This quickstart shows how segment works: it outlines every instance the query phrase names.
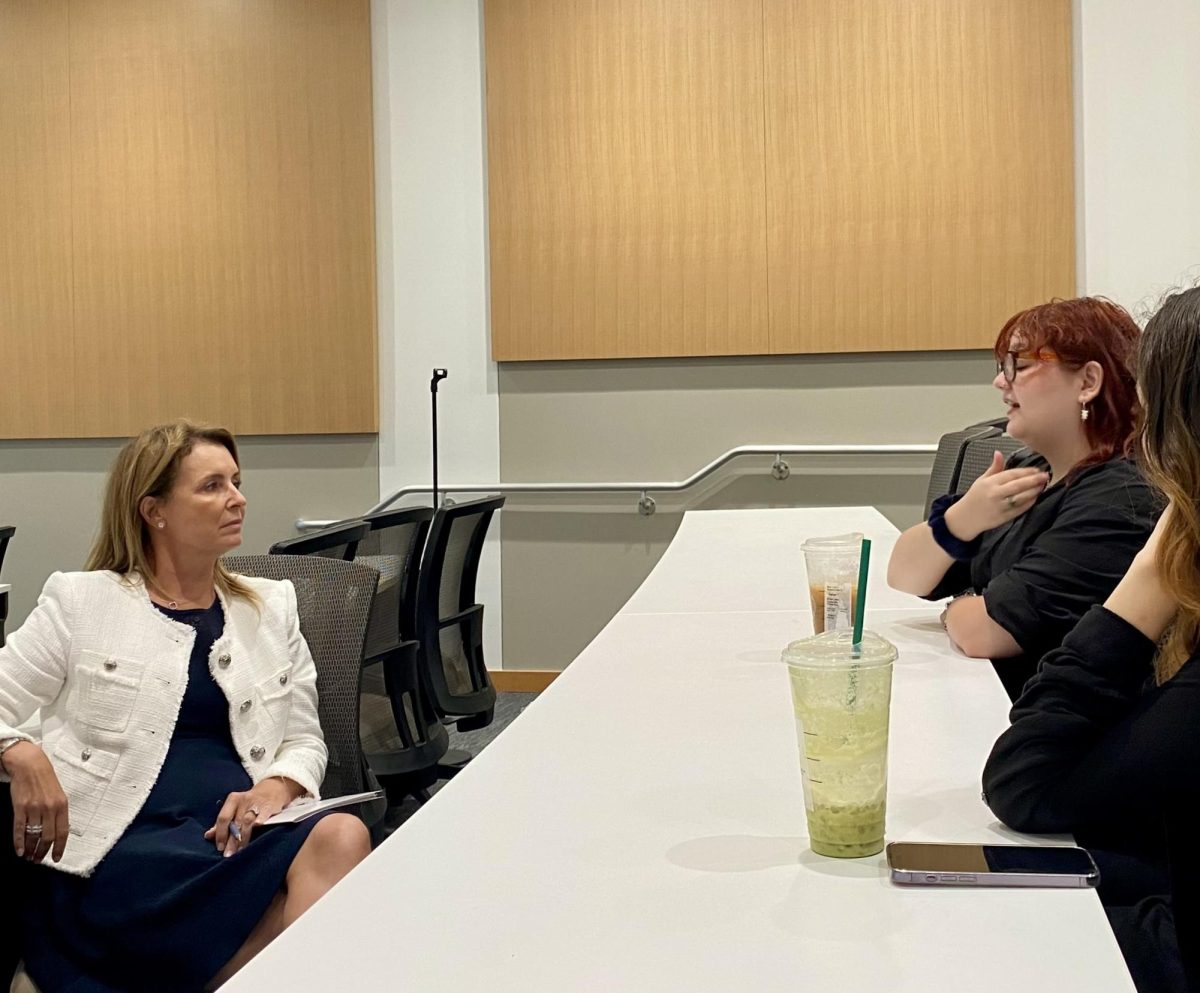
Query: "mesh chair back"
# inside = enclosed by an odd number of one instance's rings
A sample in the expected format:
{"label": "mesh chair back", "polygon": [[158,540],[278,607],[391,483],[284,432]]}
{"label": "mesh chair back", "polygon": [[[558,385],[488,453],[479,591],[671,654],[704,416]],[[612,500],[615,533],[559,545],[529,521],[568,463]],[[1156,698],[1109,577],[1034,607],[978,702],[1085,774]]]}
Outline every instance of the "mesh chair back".
{"label": "mesh chair back", "polygon": [[502,497],[467,502],[439,510],[433,519],[418,574],[416,604],[417,629],[424,656],[424,669],[436,707],[445,716],[483,718],[483,722],[459,721],[460,730],[481,726],[490,721],[496,695],[483,658],[482,634],[483,606],[474,601],[480,556],[492,516],[505,502]]}
{"label": "mesh chair back", "polygon": [[227,556],[223,561],[231,571],[244,575],[291,581],[296,592],[301,630],[316,664],[320,723],[330,758],[321,790],[324,796],[334,796],[376,788],[366,766],[359,741],[359,695],[363,645],[379,573],[367,566],[319,556],[273,555]]}
{"label": "mesh chair back", "polygon": [[414,638],[414,612],[416,566],[425,543],[434,510],[429,507],[416,507],[393,511],[386,511],[364,517],[362,521],[370,530],[357,544],[353,560],[370,566],[379,572],[380,579],[371,616],[364,658],[369,660],[380,657],[398,646],[400,642]]}
{"label": "mesh chair back", "polygon": [[986,437],[973,440],[965,446],[961,469],[955,492],[964,493],[974,481],[986,471],[992,462],[994,452],[999,451],[1003,454],[1006,460],[1014,454],[1025,449],[1024,444],[1008,435],[1000,435],[993,437]]}
{"label": "mesh chair back", "polygon": [[[472,513],[467,515],[447,517],[444,522],[448,530],[438,586],[438,615],[440,620],[446,620],[471,607],[474,603],[479,554],[491,514]],[[459,695],[471,693],[481,688],[483,680],[473,676],[467,656],[463,628],[457,624],[442,629],[440,640],[443,669],[451,692]]]}
{"label": "mesh chair back", "polygon": [[380,512],[362,519],[372,529],[359,544],[354,561],[374,567],[381,575],[373,606],[364,655],[366,665],[362,679],[360,738],[371,768],[388,785],[389,797],[419,783],[413,775],[434,769],[448,748],[448,737],[419,672],[420,647],[415,637],[415,596],[418,565],[435,511],[430,506]]}
{"label": "mesh chair back", "polygon": [[326,528],[293,538],[280,541],[270,547],[270,554],[281,554],[315,556],[351,561],[354,557],[358,545],[370,530],[369,525],[358,519],[335,524]]}
{"label": "mesh chair back", "polygon": [[933,501],[946,494],[958,492],[957,487],[967,445],[977,438],[1000,437],[1007,420],[1001,419],[976,423],[961,430],[947,433],[940,438],[932,469],[924,506],[924,518],[928,518]]}
{"label": "mesh chair back", "polygon": [[433,769],[449,748],[448,735],[431,701],[418,670],[419,648],[416,642],[403,642],[399,649],[363,671],[360,725],[360,738],[370,768],[389,787],[389,796],[398,785],[400,793],[407,784],[396,784],[390,777],[412,776]]}

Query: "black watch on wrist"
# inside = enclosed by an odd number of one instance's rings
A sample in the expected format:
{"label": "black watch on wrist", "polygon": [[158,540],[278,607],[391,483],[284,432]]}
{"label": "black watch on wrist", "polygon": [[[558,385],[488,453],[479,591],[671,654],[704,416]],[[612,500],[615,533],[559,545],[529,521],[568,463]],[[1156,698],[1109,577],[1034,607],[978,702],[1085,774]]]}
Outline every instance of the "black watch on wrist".
{"label": "black watch on wrist", "polygon": [[946,494],[932,503],[927,523],[938,546],[956,561],[969,561],[978,553],[981,542],[980,535],[970,541],[964,541],[953,535],[945,521],[945,514],[962,496],[962,494]]}

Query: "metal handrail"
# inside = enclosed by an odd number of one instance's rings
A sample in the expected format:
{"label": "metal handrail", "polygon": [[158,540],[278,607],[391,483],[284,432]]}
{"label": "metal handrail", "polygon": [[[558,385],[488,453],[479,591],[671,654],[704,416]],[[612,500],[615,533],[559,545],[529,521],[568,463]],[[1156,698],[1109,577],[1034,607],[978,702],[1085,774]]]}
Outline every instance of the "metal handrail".
{"label": "metal handrail", "polygon": [[[644,516],[652,515],[657,507],[649,492],[679,492],[692,487],[732,460],[746,456],[775,455],[770,472],[776,480],[785,480],[790,474],[790,467],[782,455],[891,455],[936,454],[937,445],[928,444],[847,445],[755,445],[739,446],[726,452],[683,480],[656,482],[562,482],[558,483],[510,482],[459,484],[440,484],[441,493],[610,493],[639,492],[638,511]],[[395,491],[367,512],[374,513],[386,509],[404,496],[433,492],[429,485],[409,485]],[[296,521],[297,530],[305,530],[329,526],[336,522],[331,520],[311,520],[302,518]]]}

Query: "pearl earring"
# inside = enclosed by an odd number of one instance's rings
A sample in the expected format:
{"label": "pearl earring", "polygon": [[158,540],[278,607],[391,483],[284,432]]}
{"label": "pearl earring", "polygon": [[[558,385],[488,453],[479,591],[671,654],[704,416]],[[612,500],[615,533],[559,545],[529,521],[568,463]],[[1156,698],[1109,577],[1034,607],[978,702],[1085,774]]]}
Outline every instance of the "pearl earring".
{"label": "pearl earring", "polygon": [[[164,521],[160,521],[156,523],[156,527],[160,529],[162,529],[166,526]],[[1086,420],[1086,416],[1085,414],[1085,418]]]}
{"label": "pearl earring", "polygon": [[1085,422],[1089,419],[1090,411],[1086,404],[1081,404],[1081,411],[1080,413],[1081,421]]}

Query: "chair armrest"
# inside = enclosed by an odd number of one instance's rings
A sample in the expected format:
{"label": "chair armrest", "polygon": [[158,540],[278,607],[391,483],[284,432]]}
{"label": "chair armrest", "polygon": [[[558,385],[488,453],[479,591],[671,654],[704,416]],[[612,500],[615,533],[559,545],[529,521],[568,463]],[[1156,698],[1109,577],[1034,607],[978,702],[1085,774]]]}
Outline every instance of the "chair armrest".
{"label": "chair armrest", "polygon": [[448,617],[440,620],[438,624],[439,629],[462,623],[477,616],[482,615],[483,609],[483,605],[479,604],[475,604],[466,609]]}

